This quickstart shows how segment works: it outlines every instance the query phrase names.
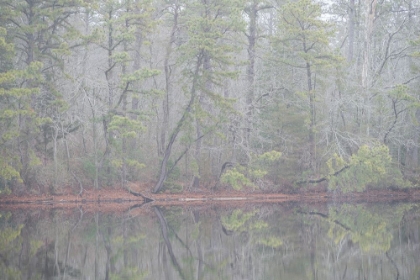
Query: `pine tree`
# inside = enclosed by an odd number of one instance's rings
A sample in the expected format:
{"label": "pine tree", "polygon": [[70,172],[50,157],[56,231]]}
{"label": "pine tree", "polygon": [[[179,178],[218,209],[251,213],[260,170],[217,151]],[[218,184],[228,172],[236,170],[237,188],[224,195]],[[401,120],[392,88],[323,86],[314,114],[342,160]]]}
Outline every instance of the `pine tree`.
{"label": "pine tree", "polygon": [[35,113],[31,107],[31,96],[39,92],[38,88],[21,87],[22,82],[28,82],[39,79],[40,63],[33,63],[23,70],[14,69],[13,61],[15,52],[13,43],[8,42],[9,37],[5,28],[0,27],[0,177],[4,189],[9,190],[8,186],[12,186],[14,182],[22,182],[23,171],[22,158],[23,154],[19,154],[20,141],[24,138],[20,129],[22,124],[26,118],[35,118]]}
{"label": "pine tree", "polygon": [[[25,184],[29,185],[33,171],[33,166],[40,163],[41,153],[46,157],[49,143],[57,139],[59,116],[66,106],[62,93],[58,86],[58,81],[63,78],[63,58],[69,54],[69,42],[76,34],[69,20],[78,10],[82,2],[77,0],[67,1],[62,0],[56,1],[44,1],[34,0],[9,2],[2,0],[0,4],[0,21],[6,28],[9,36],[14,38],[16,63],[14,63],[14,69],[25,72],[20,76],[18,84],[20,89],[27,92],[25,100],[18,101],[18,138],[16,143],[20,162],[20,174]],[[54,142],[54,160],[56,165],[56,142]],[[75,126],[71,122],[68,127]]]}
{"label": "pine tree", "polygon": [[340,57],[331,49],[329,40],[332,36],[334,31],[334,27],[325,20],[321,18],[322,14],[321,6],[310,0],[300,0],[298,1],[289,2],[283,6],[279,21],[279,32],[273,39],[275,54],[274,60],[290,69],[289,71],[297,72],[302,82],[291,81],[292,83],[286,87],[293,89],[297,95],[304,96],[307,110],[308,122],[309,168],[316,173],[317,159],[316,145],[317,119],[317,92],[316,83],[323,71],[325,69],[340,61]]}
{"label": "pine tree", "polygon": [[[105,146],[103,155],[98,162],[98,173],[102,174],[108,185],[114,183],[115,174],[119,173],[123,187],[128,177],[128,170],[131,166],[134,171],[143,166],[128,148],[128,141],[136,138],[145,128],[140,118],[135,117],[141,114],[133,103],[138,103],[139,97],[153,92],[144,86],[144,82],[149,78],[158,75],[159,71],[146,67],[141,69],[136,58],[142,49],[136,49],[138,36],[146,37],[153,29],[156,22],[153,18],[153,8],[150,0],[122,1],[109,0],[99,3],[98,8],[91,12],[97,15],[97,26],[93,33],[100,34],[94,43],[105,53],[106,60],[105,71],[101,73],[105,78],[107,91],[103,99],[105,109],[101,114],[100,120],[102,124]],[[134,110],[128,111],[130,101]],[[95,186],[99,187],[99,182],[95,182]]]}
{"label": "pine tree", "polygon": [[[169,172],[168,167],[168,162],[172,152],[173,145],[183,129],[195,127],[195,136],[188,137],[187,149],[192,143],[196,143],[195,152],[196,165],[200,165],[201,142],[206,133],[215,129],[221,118],[227,116],[223,112],[232,111],[232,101],[225,98],[220,94],[220,88],[223,88],[223,82],[234,74],[227,68],[234,63],[233,55],[235,51],[235,45],[227,39],[243,28],[242,20],[240,14],[240,1],[216,0],[207,1],[203,0],[197,1],[185,1],[186,8],[180,19],[187,32],[187,42],[179,47],[180,63],[184,66],[183,77],[183,82],[188,101],[181,116],[171,134],[165,149],[160,170],[159,179],[154,189],[154,193],[160,191]],[[199,168],[195,173],[193,185],[197,186],[200,175]]]}

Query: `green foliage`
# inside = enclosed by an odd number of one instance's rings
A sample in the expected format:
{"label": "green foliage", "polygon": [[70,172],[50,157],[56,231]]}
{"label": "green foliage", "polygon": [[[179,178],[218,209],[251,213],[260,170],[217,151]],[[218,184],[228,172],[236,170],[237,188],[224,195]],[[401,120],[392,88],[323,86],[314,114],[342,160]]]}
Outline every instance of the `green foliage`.
{"label": "green foliage", "polygon": [[[347,161],[337,155],[336,155],[326,163],[330,169],[329,182],[329,188],[332,190],[338,189],[343,192],[356,191],[362,191],[370,184],[377,184],[384,180],[386,174],[390,173],[392,169],[392,161],[388,147],[382,144],[377,144],[372,146],[364,145],[359,148],[358,152],[351,156],[351,158]],[[333,174],[344,168],[344,170],[336,175]],[[394,180],[400,179],[397,176]]]}
{"label": "green foliage", "polygon": [[[96,44],[106,56],[103,66],[103,73],[108,87],[105,93],[107,99],[97,99],[105,109],[100,113],[106,131],[102,136],[107,137],[103,162],[108,164],[107,168],[113,171],[106,174],[109,183],[116,179],[116,175],[120,176],[122,182],[132,179],[138,179],[139,170],[145,167],[140,158],[140,149],[137,143],[145,129],[145,114],[129,104],[135,100],[139,100],[145,96],[159,96],[162,92],[156,88],[151,90],[145,86],[147,80],[160,74],[160,70],[137,66],[133,67],[136,63],[140,63],[138,56],[143,51],[139,48],[141,44],[147,44],[147,34],[152,31],[157,22],[154,16],[154,7],[151,0],[125,1],[107,0],[91,5],[88,10],[89,15],[94,15],[93,23],[89,23],[93,28],[83,41]],[[91,110],[98,110],[97,106]],[[137,42],[141,37],[141,43]],[[133,110],[129,111],[130,106]]]}
{"label": "green foliage", "polygon": [[125,267],[122,272],[118,273],[111,273],[110,276],[110,280],[133,280],[140,279],[138,280],[145,279],[146,279],[148,275],[148,272],[141,271],[140,272],[138,267]]}
{"label": "green foliage", "polygon": [[[232,1],[226,0],[213,0],[206,3],[202,1],[187,1],[190,9],[185,9],[183,18],[188,29],[188,41],[180,50],[182,54],[181,60],[186,61],[191,59],[195,59],[196,55],[203,51],[207,53],[210,58],[221,65],[227,65],[233,62],[230,55],[235,49],[235,44],[228,44],[222,40],[228,33],[240,31],[244,29],[244,22],[241,16],[241,1],[237,0]],[[216,75],[217,73],[212,73]]]}
{"label": "green foliage", "polygon": [[[10,69],[14,51],[14,46],[6,41],[7,32],[4,28],[0,27],[0,119],[0,177],[5,181],[10,181],[15,180],[18,182],[23,182],[20,174],[22,167],[20,159],[17,155],[18,147],[16,141],[22,136],[22,132],[19,127],[19,118],[26,117],[33,119],[34,125],[41,120],[34,117],[37,116],[30,105],[30,95],[38,92],[38,88],[25,88],[21,87],[22,81],[27,81],[39,79],[39,74],[42,64],[38,62],[31,63],[26,69],[22,70]],[[28,157],[32,159],[29,163],[31,167],[38,163],[35,158],[33,152],[28,151]]]}
{"label": "green foliage", "polygon": [[82,169],[85,175],[86,176],[93,181],[95,178],[96,169],[95,164],[93,160],[88,158],[85,158],[82,163]]}
{"label": "green foliage", "polygon": [[266,162],[270,163],[278,160],[281,156],[281,152],[280,152],[273,150],[271,151],[270,151],[258,156],[258,160],[261,162]]}
{"label": "green foliage", "polygon": [[236,190],[240,190],[244,187],[248,187],[255,188],[254,182],[265,177],[268,173],[267,169],[269,169],[273,163],[277,162],[281,158],[281,153],[277,151],[273,150],[259,155],[254,155],[251,160],[248,166],[244,166],[238,165],[233,168],[228,170],[222,174],[221,178],[221,182],[226,184],[230,186]]}
{"label": "green foliage", "polygon": [[180,184],[181,174],[181,170],[179,166],[174,166],[174,162],[170,159],[168,163],[168,167],[171,171],[172,170],[168,175],[167,179],[164,185],[164,188],[171,191],[172,192],[179,192],[183,191],[184,187]]}
{"label": "green foliage", "polygon": [[44,244],[44,242],[40,240],[31,240],[30,243],[30,254],[31,256],[35,256],[35,255],[38,251]]}
{"label": "green foliage", "polygon": [[[197,159],[186,161],[192,165],[189,173],[206,180],[214,170],[217,157],[231,147],[233,157],[248,166],[239,164],[222,175],[222,182],[235,188],[263,186],[263,180],[271,180],[276,183],[294,180],[297,173],[312,176],[326,165],[321,156],[328,155],[336,143],[341,155],[354,153],[354,148],[367,139],[376,138],[387,145],[400,166],[393,166],[383,150],[363,147],[350,158],[335,156],[327,163],[330,189],[363,190],[367,184],[381,184],[390,178],[398,186],[404,185],[398,168],[404,165],[406,175],[418,170],[417,147],[419,118],[418,83],[418,18],[411,16],[411,4],[401,2],[401,13],[391,13],[391,3],[379,3],[370,37],[367,14],[358,6],[350,9],[341,2],[326,4],[314,0],[267,1],[217,0],[154,1],[150,0],[122,1],[44,0],[14,1],[0,0],[0,178],[2,191],[7,191],[19,183],[41,182],[39,174],[57,174],[57,167],[64,166],[70,171],[81,169],[75,162],[82,163],[85,173],[92,178],[117,176],[137,179],[145,173],[143,161],[149,160],[150,175],[163,152],[190,155],[195,143]],[[174,170],[168,184],[180,189],[181,170]],[[360,54],[349,58],[348,64],[344,65],[338,52],[347,52],[346,48]],[[244,149],[239,145],[244,133],[243,120],[251,125]],[[252,29],[251,7],[257,8],[256,29]],[[264,153],[268,147],[284,152],[280,163],[278,152]],[[332,6],[340,13],[326,15],[324,9]],[[385,26],[386,20],[395,26],[388,30],[376,27]],[[48,173],[39,172],[40,158]],[[155,128],[144,136],[145,126]],[[165,145],[172,136],[171,145],[165,152]],[[249,53],[249,63],[240,62]],[[75,119],[81,129],[72,129]],[[153,119],[141,119],[147,114],[153,115]],[[359,65],[363,68],[362,74],[356,72]],[[243,87],[245,79],[251,88]],[[244,105],[249,106],[241,117]]]}
{"label": "green foliage", "polygon": [[241,231],[245,230],[244,226],[249,220],[252,217],[256,214],[255,212],[251,212],[245,213],[241,210],[238,209],[233,211],[231,215],[227,216],[222,216],[221,221],[223,225],[227,230],[234,231]]}
{"label": "green foliage", "polygon": [[160,74],[160,71],[155,69],[140,69],[142,70],[137,70],[132,73],[128,74],[122,76],[122,81],[124,87],[127,83],[138,81],[143,81],[146,79]]}
{"label": "green foliage", "polygon": [[[6,221],[2,221],[2,225],[0,232],[0,255],[6,260],[8,260],[12,254],[17,254],[17,248],[19,248],[19,242],[23,242],[20,239],[21,233],[24,226],[20,225],[15,227],[10,227],[3,223]],[[5,277],[5,279],[21,279],[21,269],[17,268],[12,264],[8,264],[2,261],[0,264],[0,270],[2,273],[2,277]],[[5,220],[9,219],[6,215]]]}
{"label": "green foliage", "polygon": [[[227,80],[237,77],[237,71],[232,71],[228,68],[237,63],[234,58],[234,54],[238,50],[239,44],[233,42],[229,37],[234,36],[244,29],[244,22],[241,13],[241,1],[237,0],[231,1],[227,0],[199,1],[193,1],[187,0],[188,9],[183,10],[181,20],[186,29],[188,40],[178,48],[179,55],[178,58],[180,64],[185,66],[183,73],[188,94],[198,94],[198,92],[214,104],[214,109],[219,113],[210,112],[201,106],[201,101],[197,100],[194,109],[195,116],[203,125],[205,119],[210,120],[219,118],[233,112],[233,104],[234,100],[224,97],[219,91]],[[195,65],[197,71],[193,71],[191,65]],[[194,90],[190,90],[191,85]]]}
{"label": "green foliage", "polygon": [[201,221],[200,221],[196,223],[194,223],[192,233],[191,231],[191,236],[192,240],[197,240],[200,236],[200,231]]}
{"label": "green foliage", "polygon": [[[141,234],[136,234],[132,235],[128,238],[125,238],[123,234],[118,235],[114,236],[110,236],[112,246],[116,252],[112,257],[111,261],[115,263],[123,256],[123,251],[127,250],[130,248],[138,246],[143,243],[146,237],[143,233],[139,233]],[[148,271],[140,271],[138,267],[132,266],[134,267],[126,266],[121,271],[110,274],[110,279],[116,279],[114,280],[123,279],[145,279],[148,274]]]}
{"label": "green foliage", "polygon": [[311,0],[300,0],[298,1],[289,1],[283,6],[279,21],[279,34],[277,38],[274,38],[274,44],[287,51],[288,55],[277,58],[290,65],[298,67],[306,67],[302,62],[308,63],[312,66],[331,66],[333,63],[342,61],[342,58],[334,52],[330,50],[329,43],[329,39],[335,34],[334,26],[321,18],[322,12],[321,5]]}
{"label": "green foliage", "polygon": [[[335,26],[322,17],[322,3],[310,0],[299,0],[297,1],[287,1],[282,7],[278,15],[278,29],[271,38],[272,51],[268,54],[270,61],[266,65],[275,72],[271,79],[281,79],[280,83],[285,90],[279,90],[277,99],[267,108],[268,114],[277,115],[278,122],[273,124],[267,134],[272,134],[276,131],[275,137],[287,142],[281,145],[288,144],[288,149],[293,151],[288,159],[301,161],[297,167],[303,172],[309,169],[312,174],[317,168],[319,157],[317,136],[320,124],[320,116],[325,110],[318,111],[318,107],[323,106],[321,102],[327,88],[333,83],[329,81],[323,85],[322,81],[330,79],[331,71],[344,60],[330,42],[335,32]],[[268,112],[276,107],[281,108],[280,112]],[[298,126],[292,128],[288,125],[299,122]],[[306,134],[302,142],[302,133]],[[297,173],[294,169],[290,172]],[[288,116],[286,112],[292,113]],[[301,118],[295,121],[297,117]],[[297,164],[293,162],[292,166]]]}
{"label": "green foliage", "polygon": [[128,167],[137,169],[141,169],[145,167],[145,164],[141,163],[136,160],[130,159],[126,159],[126,163]]}
{"label": "green foliage", "polygon": [[275,249],[279,248],[283,245],[283,241],[280,237],[273,235],[272,230],[272,225],[266,222],[265,220],[259,219],[257,215],[260,212],[256,210],[255,211],[245,212],[236,208],[230,215],[221,216],[221,220],[222,224],[226,231],[233,232],[238,234],[240,233],[247,232],[251,237],[251,241],[252,243]]}
{"label": "green foliage", "polygon": [[[337,244],[348,235],[351,240],[355,243],[358,243],[361,248],[364,252],[377,253],[387,252],[391,245],[392,235],[385,218],[375,213],[373,213],[367,210],[362,206],[358,206],[344,205],[337,211],[332,208],[329,212],[330,227],[328,235]],[[348,228],[343,228],[343,225]]]}
{"label": "green foliage", "polygon": [[254,187],[253,183],[240,171],[236,168],[232,168],[225,172],[221,177],[221,182],[229,185],[235,189],[236,190],[240,190],[244,186],[250,187]]}
{"label": "green foliage", "polygon": [[140,121],[132,119],[127,117],[117,115],[113,115],[111,121],[109,124],[109,130],[117,132],[120,137],[125,138],[134,138],[138,135],[136,134],[145,130],[145,128]]}
{"label": "green foliage", "polygon": [[0,247],[4,254],[6,250],[8,250],[12,249],[14,245],[13,246],[13,241],[20,236],[23,225],[21,225],[16,228],[12,228],[8,227],[5,228],[0,231]]}
{"label": "green foliage", "polygon": [[278,237],[272,236],[271,237],[263,238],[260,239],[256,242],[259,244],[270,247],[275,248],[280,248],[283,244],[283,240]]}
{"label": "green foliage", "polygon": [[[17,0],[11,5],[6,1],[0,1],[0,25],[7,28],[7,33],[2,29],[0,37],[0,57],[0,138],[0,146],[7,148],[8,153],[1,153],[4,160],[2,164],[7,165],[5,177],[14,177],[14,182],[23,182],[28,185],[33,179],[35,174],[34,167],[40,163],[39,157],[48,158],[48,145],[52,140],[50,127],[55,124],[58,128],[61,120],[61,115],[69,108],[63,96],[62,85],[65,78],[69,76],[64,73],[64,58],[71,54],[71,46],[79,33],[68,20],[71,16],[77,12],[83,3],[78,0],[62,1],[25,1]],[[9,41],[17,46],[14,50],[3,43]],[[19,163],[15,162],[14,157],[19,152],[20,156]],[[8,62],[3,64],[5,58]],[[16,176],[17,172],[21,176]]]}

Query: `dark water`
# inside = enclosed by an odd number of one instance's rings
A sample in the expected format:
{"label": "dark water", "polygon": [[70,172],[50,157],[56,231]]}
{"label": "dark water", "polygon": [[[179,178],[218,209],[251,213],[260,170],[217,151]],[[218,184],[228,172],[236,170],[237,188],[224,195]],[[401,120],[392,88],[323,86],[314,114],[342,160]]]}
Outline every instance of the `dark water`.
{"label": "dark water", "polygon": [[87,213],[83,209],[44,211],[23,211],[1,212],[0,225],[0,279],[289,279],[420,279],[420,209],[418,204],[362,204],[322,205],[278,204],[251,206],[238,208],[221,205],[204,209],[188,208],[165,208],[151,207],[146,211],[133,210],[122,213]]}

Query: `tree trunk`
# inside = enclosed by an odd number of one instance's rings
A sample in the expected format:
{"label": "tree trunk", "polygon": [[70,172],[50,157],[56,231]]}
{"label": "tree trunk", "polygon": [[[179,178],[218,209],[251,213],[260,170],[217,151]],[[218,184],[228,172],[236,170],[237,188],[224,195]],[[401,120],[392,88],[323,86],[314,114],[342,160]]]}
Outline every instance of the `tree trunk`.
{"label": "tree trunk", "polygon": [[164,62],[165,82],[165,94],[164,99],[162,105],[163,112],[163,116],[162,125],[160,133],[160,141],[158,151],[159,156],[163,156],[165,150],[166,140],[166,135],[169,128],[169,119],[170,115],[169,100],[170,94],[172,90],[171,76],[172,72],[170,68],[169,61],[171,56],[172,50],[172,46],[175,42],[176,38],[176,31],[178,27],[178,19],[179,5],[176,4],[174,8],[174,19],[173,17],[174,22],[172,28],[170,38],[166,50],[165,58]]}
{"label": "tree trunk", "polygon": [[[420,109],[416,109],[415,113],[415,117],[416,123],[414,124],[415,128],[414,133],[414,140],[413,138],[414,144],[412,158],[411,160],[412,168],[417,169],[419,165],[419,151],[420,129]],[[413,16],[415,12],[413,10],[412,3],[410,0],[408,4],[409,6],[409,22],[410,34],[412,33],[414,28],[413,24]],[[415,69],[412,56],[408,56],[408,64],[410,70],[413,71],[412,69]]]}
{"label": "tree trunk", "polygon": [[371,66],[370,61],[371,56],[370,52],[371,46],[371,41],[373,33],[373,23],[374,23],[377,0],[366,0],[366,11],[365,24],[366,28],[365,35],[363,50],[363,55],[362,72],[361,81],[362,87],[364,94],[364,114],[365,114],[364,118],[366,126],[366,136],[369,137],[370,135],[370,120],[371,116],[370,99],[369,89],[370,81],[369,79],[370,75],[369,71]]}
{"label": "tree trunk", "polygon": [[[194,154],[196,163],[198,170],[197,169],[198,174],[194,174],[192,185],[193,188],[198,188],[200,183],[201,171],[201,153],[203,133],[202,132],[202,126],[199,119],[198,120],[196,116],[196,139],[197,139],[195,147],[195,152]],[[211,72],[211,66],[210,59],[208,55],[209,54],[204,54],[204,58],[203,65],[204,71],[208,73]],[[202,109],[205,105],[204,103],[205,101],[203,93],[201,93],[198,101]],[[206,81],[206,85],[205,86],[207,91],[211,93],[211,83],[210,81]]]}
{"label": "tree trunk", "polygon": [[315,96],[315,92],[312,85],[312,73],[310,64],[307,61],[306,65],[308,93],[309,94],[310,120],[309,134],[310,158],[310,169],[314,172],[316,172],[316,137],[315,132],[316,128],[316,123]]}
{"label": "tree trunk", "polygon": [[250,142],[250,136],[252,129],[253,106],[254,96],[255,69],[256,48],[257,32],[258,3],[254,1],[251,5],[247,10],[249,18],[247,40],[248,38],[247,54],[248,52],[248,59],[246,71],[247,83],[246,105],[245,128],[245,146],[249,148]]}
{"label": "tree trunk", "polygon": [[53,129],[53,152],[54,170],[54,180],[53,187],[55,188],[58,184],[58,171],[57,152],[57,145],[58,131],[58,127],[54,126]]}
{"label": "tree trunk", "polygon": [[355,0],[349,0],[348,13],[348,44],[347,57],[347,61],[350,62],[353,60],[354,48],[355,27]]}
{"label": "tree trunk", "polygon": [[203,63],[203,52],[201,52],[197,59],[192,85],[190,93],[190,99],[188,104],[184,111],[184,112],[181,118],[178,122],[166,146],[163,159],[161,164],[158,181],[153,190],[153,193],[157,193],[161,190],[166,179],[168,174],[168,161],[171,154],[173,145],[178,136],[179,133],[190,112],[195,100],[196,96],[196,90],[198,78],[198,74],[201,67]]}

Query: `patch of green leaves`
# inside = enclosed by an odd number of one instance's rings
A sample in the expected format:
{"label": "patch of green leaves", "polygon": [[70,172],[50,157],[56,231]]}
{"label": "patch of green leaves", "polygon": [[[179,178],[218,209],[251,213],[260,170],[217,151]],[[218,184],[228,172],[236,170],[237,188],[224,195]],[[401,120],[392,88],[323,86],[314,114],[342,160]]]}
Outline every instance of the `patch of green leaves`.
{"label": "patch of green leaves", "polygon": [[[371,145],[364,145],[360,147],[357,153],[353,154],[349,160],[346,160],[335,154],[327,163],[330,173],[328,177],[329,181],[329,189],[333,190],[338,189],[343,192],[358,191],[362,191],[370,184],[378,184],[385,178],[388,173],[392,173],[392,160],[387,146],[382,144]],[[335,175],[334,174],[343,168],[343,171]],[[398,175],[394,179],[398,179]]]}
{"label": "patch of green leaves", "polygon": [[281,156],[281,152],[273,150],[272,151],[266,152],[260,155],[254,155],[251,160],[248,166],[237,165],[233,168],[226,171],[221,177],[221,182],[230,186],[236,190],[240,190],[244,187],[256,188],[254,183],[256,180],[264,178],[268,174],[268,170],[275,162],[279,160]]}

